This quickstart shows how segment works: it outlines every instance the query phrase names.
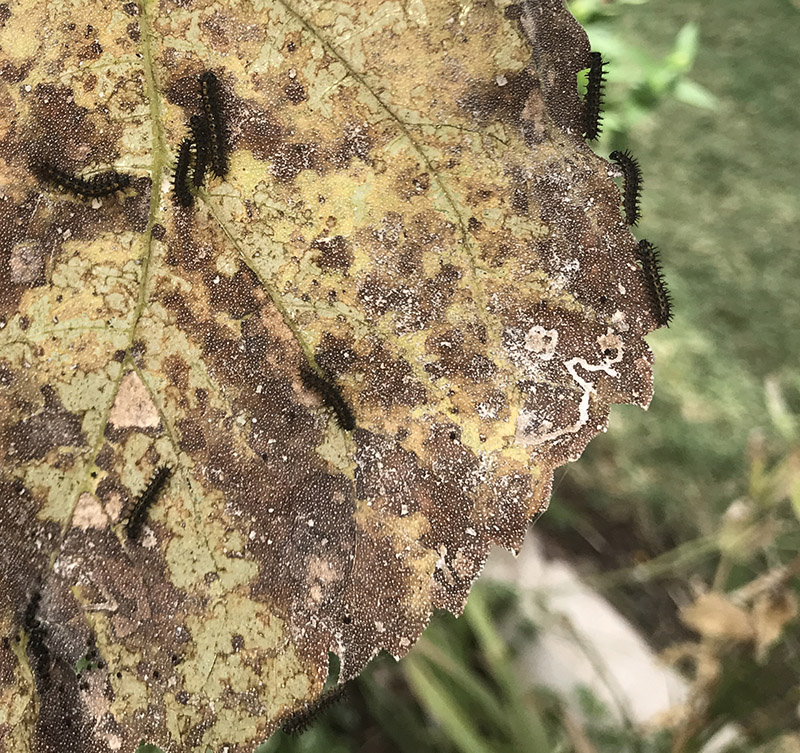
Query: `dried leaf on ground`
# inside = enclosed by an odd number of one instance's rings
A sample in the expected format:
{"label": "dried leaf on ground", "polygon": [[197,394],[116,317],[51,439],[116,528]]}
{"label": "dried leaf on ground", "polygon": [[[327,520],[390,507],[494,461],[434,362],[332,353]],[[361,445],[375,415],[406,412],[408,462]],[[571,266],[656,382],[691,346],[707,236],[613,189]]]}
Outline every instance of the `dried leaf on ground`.
{"label": "dried leaf on ground", "polygon": [[752,609],[752,619],[755,636],[755,644],[757,660],[762,662],[766,660],[770,648],[780,637],[787,625],[797,617],[798,611],[798,601],[795,591],[785,587],[761,594],[754,601]]}
{"label": "dried leaf on ground", "polygon": [[730,640],[737,642],[743,642],[751,640],[754,634],[753,624],[747,610],[734,604],[723,594],[716,592],[709,592],[698,597],[696,601],[681,610],[681,618],[685,624],[705,638]]}

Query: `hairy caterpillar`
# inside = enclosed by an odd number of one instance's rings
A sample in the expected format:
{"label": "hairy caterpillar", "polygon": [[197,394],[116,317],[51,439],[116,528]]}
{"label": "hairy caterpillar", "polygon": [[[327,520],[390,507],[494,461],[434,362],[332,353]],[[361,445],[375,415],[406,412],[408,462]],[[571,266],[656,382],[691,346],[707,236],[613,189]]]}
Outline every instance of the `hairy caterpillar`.
{"label": "hairy caterpillar", "polygon": [[162,487],[172,473],[172,467],[165,465],[158,468],[154,473],[145,489],[136,500],[129,515],[126,530],[129,540],[138,538],[150,507],[157,498]]}
{"label": "hairy caterpillar", "polygon": [[602,130],[602,109],[604,92],[605,70],[607,63],[603,61],[601,53],[597,52],[590,52],[590,62],[585,101],[585,122],[584,133],[585,137],[591,140],[597,139]]}
{"label": "hairy caterpillar", "polygon": [[180,146],[174,173],[173,191],[175,199],[180,206],[185,207],[190,207],[193,202],[193,197],[188,186],[188,175],[192,154],[192,140],[189,138],[185,138]]}
{"label": "hairy caterpillar", "polygon": [[671,307],[672,301],[661,270],[659,257],[657,249],[646,240],[641,240],[638,245],[637,257],[641,264],[652,302],[653,312],[656,319],[660,326],[668,326],[672,316]]}
{"label": "hairy caterpillar", "polygon": [[616,151],[611,152],[610,157],[621,169],[623,173],[624,185],[623,205],[625,210],[626,220],[629,225],[636,225],[640,217],[640,195],[643,182],[641,170],[638,162],[626,149],[624,152]]}
{"label": "hairy caterpillar", "polygon": [[224,177],[227,172],[227,149],[224,116],[221,103],[219,88],[219,81],[213,72],[207,71],[200,77],[202,103],[205,116],[208,126],[211,165],[215,176]]}
{"label": "hairy caterpillar", "polygon": [[341,427],[346,430],[351,431],[355,428],[355,419],[353,414],[336,385],[320,376],[308,366],[301,369],[301,377],[304,384],[307,388],[318,393],[333,410]]}
{"label": "hairy caterpillar", "polygon": [[33,172],[42,180],[62,190],[67,191],[81,198],[87,199],[104,197],[124,189],[130,185],[131,179],[130,175],[119,173],[112,170],[101,173],[89,178],[85,178],[71,174],[45,162],[37,162],[32,167]]}
{"label": "hairy caterpillar", "polygon": [[322,694],[319,699],[313,703],[307,705],[303,708],[292,714],[281,726],[282,731],[288,735],[301,733],[306,730],[321,713],[342,699],[345,695],[349,686],[344,684]]}

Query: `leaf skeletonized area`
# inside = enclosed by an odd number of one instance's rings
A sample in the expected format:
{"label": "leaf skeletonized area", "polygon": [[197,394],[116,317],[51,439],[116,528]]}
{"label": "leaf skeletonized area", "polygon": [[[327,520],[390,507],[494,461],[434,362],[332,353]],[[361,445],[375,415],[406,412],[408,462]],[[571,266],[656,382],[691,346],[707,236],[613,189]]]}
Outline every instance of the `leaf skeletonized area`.
{"label": "leaf skeletonized area", "polygon": [[[248,752],[293,713],[310,707],[322,691],[331,650],[341,657],[341,683],[355,677],[379,649],[401,657],[415,643],[435,607],[459,612],[491,546],[519,547],[528,521],[546,507],[554,468],[575,457],[605,427],[611,403],[648,404],[652,393],[651,355],[642,337],[657,326],[649,291],[605,164],[583,143],[584,107],[573,85],[589,54],[587,38],[559,2],[522,3],[517,13],[478,3],[453,19],[451,5],[427,1],[404,13],[392,4],[349,2],[182,7],[148,17],[150,5],[109,7],[12,6],[2,26],[0,259],[0,615],[6,640],[0,649],[0,738],[17,750],[133,751],[143,738],[168,750]],[[212,68],[225,118],[224,169],[206,172],[190,212],[171,201],[173,158],[189,124],[206,115],[198,80]],[[45,188],[28,167],[34,162],[53,164],[72,176],[111,168],[132,177],[126,189],[92,203]],[[126,518],[157,465],[172,468],[134,541],[126,535]],[[35,586],[40,593],[38,652],[47,658],[48,682],[32,671],[24,612]],[[309,371],[326,375],[327,393],[303,377]],[[60,45],[24,29],[57,30]]]}

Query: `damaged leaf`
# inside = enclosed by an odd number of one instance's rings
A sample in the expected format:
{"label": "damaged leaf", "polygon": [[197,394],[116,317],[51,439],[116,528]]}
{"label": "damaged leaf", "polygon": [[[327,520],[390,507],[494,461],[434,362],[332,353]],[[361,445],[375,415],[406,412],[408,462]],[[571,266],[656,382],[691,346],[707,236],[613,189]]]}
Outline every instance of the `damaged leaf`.
{"label": "damaged leaf", "polygon": [[765,662],[771,647],[780,637],[787,625],[797,617],[798,611],[797,597],[794,591],[788,588],[782,588],[772,591],[768,591],[758,596],[753,603],[752,611],[756,656],[759,662]]}
{"label": "damaged leaf", "polygon": [[[0,4],[0,582],[0,738],[14,751],[134,751],[142,739],[168,750],[246,752],[321,693],[331,651],[341,659],[340,682],[355,677],[380,649],[400,658],[414,644],[436,607],[459,613],[492,545],[518,549],[528,520],[547,506],[554,468],[575,458],[606,424],[611,403],[649,404],[652,356],[642,337],[656,326],[610,167],[585,145],[576,74],[588,65],[588,40],[558,0],[522,4],[281,0],[216,5],[175,0],[87,4],[10,0]],[[186,151],[177,187],[173,168],[191,126],[208,133]],[[225,160],[197,147],[204,138],[216,150],[224,126]],[[200,83],[214,80],[219,101],[205,105]],[[171,468],[148,493],[143,516],[141,495],[158,468]],[[126,535],[132,516],[142,516],[136,537]],[[210,157],[208,172],[191,171]]]}
{"label": "damaged leaf", "polygon": [[681,618],[684,623],[705,638],[728,640],[736,642],[746,642],[753,638],[754,630],[750,615],[747,610],[734,604],[723,594],[716,592],[709,592],[698,597],[696,601],[681,609]]}

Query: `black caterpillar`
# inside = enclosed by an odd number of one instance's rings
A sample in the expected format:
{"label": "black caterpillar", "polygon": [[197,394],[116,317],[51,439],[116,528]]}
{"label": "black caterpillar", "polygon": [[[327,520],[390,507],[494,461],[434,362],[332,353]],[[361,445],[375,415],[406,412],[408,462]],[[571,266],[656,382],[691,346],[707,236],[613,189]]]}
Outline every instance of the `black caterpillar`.
{"label": "black caterpillar", "polygon": [[626,216],[626,220],[629,225],[636,225],[640,218],[640,198],[643,181],[640,167],[638,162],[626,149],[624,152],[616,151],[611,152],[610,157],[622,170],[624,179],[624,189],[623,204]]}
{"label": "black caterpillar", "polygon": [[104,197],[126,188],[130,185],[131,179],[130,175],[111,170],[94,176],[90,178],[85,178],[71,174],[45,162],[37,162],[32,167],[33,172],[42,180],[60,189],[71,193],[81,198],[90,199]]}
{"label": "black caterpillar", "polygon": [[355,419],[353,414],[336,385],[320,376],[308,366],[301,369],[301,377],[304,384],[307,388],[318,393],[333,410],[341,427],[346,430],[351,431],[355,428]]}
{"label": "black caterpillar", "polygon": [[306,730],[315,720],[321,713],[342,699],[346,694],[349,687],[346,683],[322,694],[319,699],[313,703],[307,705],[303,708],[292,714],[281,726],[282,731],[288,735],[298,734]]}
{"label": "black caterpillar", "polygon": [[137,499],[134,504],[129,515],[126,530],[128,538],[133,540],[138,538],[150,507],[157,498],[162,487],[169,478],[172,472],[172,467],[165,465],[159,467],[154,473],[147,486]]}
{"label": "black caterpillar", "polygon": [[668,326],[672,316],[671,306],[672,300],[666,285],[660,265],[658,250],[646,240],[641,240],[638,245],[637,257],[641,264],[651,297],[653,312],[656,319],[660,326]]}
{"label": "black caterpillar", "polygon": [[193,173],[193,185],[197,188],[203,184],[208,163],[210,148],[210,138],[208,122],[206,118],[198,115],[193,115],[190,120],[190,127],[194,144],[195,155]]}
{"label": "black caterpillar", "polygon": [[224,177],[227,172],[227,150],[225,126],[219,88],[219,81],[213,72],[207,71],[200,77],[202,105],[208,128],[211,166],[215,176]]}
{"label": "black caterpillar", "polygon": [[590,62],[586,93],[584,102],[585,110],[585,120],[584,135],[587,139],[596,140],[602,131],[602,111],[605,77],[605,67],[607,63],[603,61],[601,53],[597,52],[590,52]]}
{"label": "black caterpillar", "polygon": [[189,138],[185,138],[180,146],[174,173],[173,191],[176,202],[183,207],[190,207],[193,202],[193,196],[189,189],[188,180],[188,175],[192,157],[192,140]]}

